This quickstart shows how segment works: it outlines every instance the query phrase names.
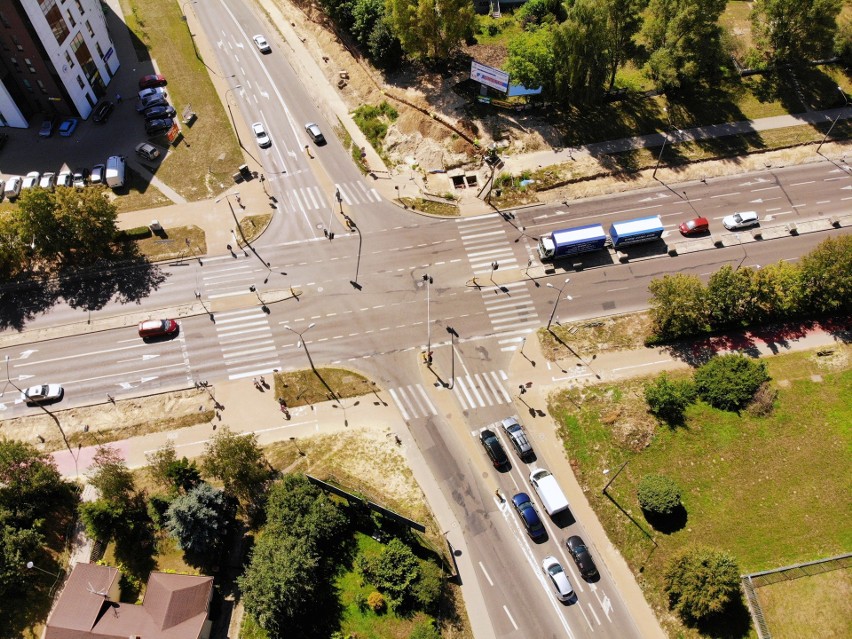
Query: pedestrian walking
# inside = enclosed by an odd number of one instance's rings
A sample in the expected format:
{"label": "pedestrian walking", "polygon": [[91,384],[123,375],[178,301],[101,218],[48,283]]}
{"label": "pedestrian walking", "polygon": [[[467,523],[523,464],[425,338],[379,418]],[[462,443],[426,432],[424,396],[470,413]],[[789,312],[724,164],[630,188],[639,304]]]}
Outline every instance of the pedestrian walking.
{"label": "pedestrian walking", "polygon": [[118,104],[121,104],[122,100],[122,98],[120,94],[118,93],[117,92],[115,97],[117,105]]}

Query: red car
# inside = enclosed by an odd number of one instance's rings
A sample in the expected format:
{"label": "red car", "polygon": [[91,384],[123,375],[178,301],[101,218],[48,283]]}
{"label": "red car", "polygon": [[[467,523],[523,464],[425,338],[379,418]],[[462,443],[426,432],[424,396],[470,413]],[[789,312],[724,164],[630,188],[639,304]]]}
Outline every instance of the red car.
{"label": "red car", "polygon": [[165,86],[168,82],[164,76],[156,74],[142,76],[138,84],[140,89],[152,88]]}
{"label": "red car", "polygon": [[144,339],[151,338],[170,336],[176,333],[179,328],[179,324],[174,319],[165,319],[161,320],[146,320],[139,323],[138,328],[139,335]]}
{"label": "red car", "polygon": [[694,219],[686,221],[680,224],[679,229],[681,233],[685,236],[698,235],[706,233],[709,231],[709,221],[703,217],[699,217]]}

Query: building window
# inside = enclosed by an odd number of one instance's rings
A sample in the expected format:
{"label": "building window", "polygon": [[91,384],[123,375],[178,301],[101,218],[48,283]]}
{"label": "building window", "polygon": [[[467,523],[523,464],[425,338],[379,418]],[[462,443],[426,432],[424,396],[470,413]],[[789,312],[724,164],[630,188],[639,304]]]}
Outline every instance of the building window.
{"label": "building window", "polygon": [[103,60],[104,55],[101,48],[99,43],[95,43],[96,48],[96,52],[99,58]]}
{"label": "building window", "polygon": [[88,33],[90,37],[94,37],[94,31],[91,26],[89,21],[87,19],[85,23]]}
{"label": "building window", "polygon": [[37,84],[39,87],[42,93],[47,94],[47,90],[44,84],[41,80],[36,80]]}
{"label": "building window", "polygon": [[4,13],[0,11],[0,21],[5,27],[10,28],[10,25]]}
{"label": "building window", "polygon": [[46,20],[50,26],[58,44],[62,44],[69,34],[69,29],[57,5],[55,0],[38,0]]}
{"label": "building window", "polygon": [[85,86],[85,84],[81,76],[77,74],[76,78],[79,86],[82,90]]}
{"label": "building window", "polygon": [[31,84],[26,78],[22,78],[22,82],[24,86],[28,91],[32,93],[34,92]]}
{"label": "building window", "polygon": [[69,68],[73,68],[75,64],[70,55],[66,50],[65,54],[66,62]]}
{"label": "building window", "polygon": [[81,16],[82,15],[85,13],[85,12],[80,0],[74,0],[76,1],[76,5]]}
{"label": "building window", "polygon": [[32,62],[29,58],[24,58],[24,62],[28,68],[31,73],[35,73],[36,71],[34,66]]}
{"label": "building window", "polygon": [[20,42],[15,35],[10,35],[11,39],[14,45],[19,51],[23,51],[23,46]]}
{"label": "building window", "polygon": [[17,72],[20,72],[20,67],[17,58],[13,57],[10,57],[10,61],[14,67]]}
{"label": "building window", "polygon": [[71,28],[75,28],[76,27],[76,23],[73,16],[69,10],[67,14],[68,16],[68,20],[71,24]]}

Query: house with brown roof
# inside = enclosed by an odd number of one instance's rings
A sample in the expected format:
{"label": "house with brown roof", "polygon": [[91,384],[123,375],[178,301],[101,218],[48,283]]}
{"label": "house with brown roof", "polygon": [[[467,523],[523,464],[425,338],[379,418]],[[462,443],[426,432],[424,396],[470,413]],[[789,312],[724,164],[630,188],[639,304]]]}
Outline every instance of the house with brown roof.
{"label": "house with brown roof", "polygon": [[149,577],[142,605],[118,602],[119,572],[116,568],[85,563],[76,563],[48,619],[43,639],[208,639],[212,623],[207,619],[213,588],[213,577],[171,574],[153,571]]}

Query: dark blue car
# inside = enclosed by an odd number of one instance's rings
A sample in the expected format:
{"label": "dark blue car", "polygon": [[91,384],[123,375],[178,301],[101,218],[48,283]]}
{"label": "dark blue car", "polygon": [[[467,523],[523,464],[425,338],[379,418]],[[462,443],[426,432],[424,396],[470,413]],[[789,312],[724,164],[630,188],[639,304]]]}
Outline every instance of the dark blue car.
{"label": "dark blue car", "polygon": [[518,493],[512,497],[512,502],[526,529],[530,537],[535,540],[543,538],[547,536],[547,532],[540,519],[538,514],[529,497],[526,493]]}

